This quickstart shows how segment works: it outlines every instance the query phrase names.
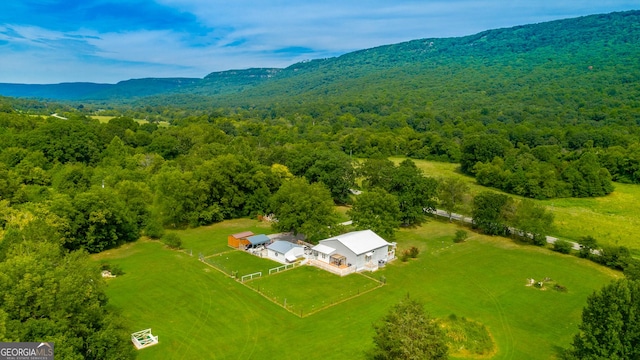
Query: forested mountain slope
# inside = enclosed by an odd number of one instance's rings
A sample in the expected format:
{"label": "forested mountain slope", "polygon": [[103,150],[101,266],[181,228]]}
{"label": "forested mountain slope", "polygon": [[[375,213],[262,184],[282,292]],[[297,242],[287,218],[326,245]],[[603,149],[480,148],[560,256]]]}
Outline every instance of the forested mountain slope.
{"label": "forested mountain slope", "polygon": [[[83,115],[108,114],[153,121],[166,120],[176,125],[207,122],[235,139],[246,138],[259,148],[282,147],[292,143],[321,143],[358,157],[374,157],[396,155],[461,163],[461,171],[476,177],[479,184],[496,187],[518,195],[535,198],[602,196],[614,191],[610,180],[640,184],[640,45],[640,11],[628,11],[486,31],[475,35],[457,38],[418,40],[354,52],[339,57],[298,63],[284,69],[250,69],[211,73],[203,79],[145,79],[125,81],[97,93],[110,100],[65,102],[68,109],[77,110]],[[33,111],[46,115],[63,110],[28,102],[18,110]],[[79,114],[65,114],[71,118]]]}
{"label": "forested mountain slope", "polygon": [[[636,59],[640,53],[640,11],[625,12],[590,16],[488,31],[460,38],[423,39],[353,52],[339,57],[298,63],[284,69],[261,69],[233,70],[212,73],[203,78],[140,79],[123,81],[113,85],[82,83],[43,85],[0,84],[0,94],[7,96],[48,98],[67,100],[121,100],[152,95],[195,94],[205,96],[209,102],[212,96],[221,104],[292,103],[307,102],[321,96],[328,100],[343,99],[345,95],[358,101],[395,103],[425,98],[437,102],[483,105],[504,99],[523,100],[531,103],[550,102],[554,105],[563,105],[562,98],[582,96],[584,91],[594,91],[606,99],[614,94],[634,99],[628,88],[640,78]],[[193,103],[206,100],[192,96]],[[180,96],[176,103],[185,104]]]}

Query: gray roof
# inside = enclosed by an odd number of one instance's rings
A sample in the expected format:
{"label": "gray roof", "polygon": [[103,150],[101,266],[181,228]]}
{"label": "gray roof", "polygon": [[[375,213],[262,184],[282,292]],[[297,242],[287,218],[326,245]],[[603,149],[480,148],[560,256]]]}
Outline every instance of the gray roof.
{"label": "gray roof", "polygon": [[256,235],[248,237],[247,240],[253,245],[258,245],[266,243],[270,241],[270,240],[267,236],[263,234],[258,234],[260,235]]}
{"label": "gray roof", "polygon": [[364,230],[360,231],[357,231],[344,234],[320,241],[320,244],[327,245],[326,242],[333,240],[337,240],[357,255],[363,254],[381,247],[392,245],[389,243],[374,232],[370,230]]}
{"label": "gray roof", "polygon": [[271,244],[267,246],[267,249],[272,250],[279,253],[284,254],[288,252],[290,250],[297,247],[302,247],[302,246],[286,241],[276,241]]}

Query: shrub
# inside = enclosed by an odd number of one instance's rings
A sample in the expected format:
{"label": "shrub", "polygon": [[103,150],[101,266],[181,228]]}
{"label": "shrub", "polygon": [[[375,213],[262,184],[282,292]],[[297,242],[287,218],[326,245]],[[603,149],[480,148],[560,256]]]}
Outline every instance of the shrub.
{"label": "shrub", "polygon": [[561,292],[567,292],[567,288],[566,287],[559,284],[555,284],[553,288],[555,290]]}
{"label": "shrub", "polygon": [[579,252],[579,257],[584,258],[591,258],[592,254],[591,252],[592,250],[596,250],[598,247],[597,240],[591,236],[584,236],[586,237],[581,237],[578,241],[578,242],[581,246],[581,248]]}
{"label": "shrub", "polygon": [[144,229],[145,234],[149,237],[155,239],[160,239],[164,234],[164,229],[161,222],[156,218],[154,217],[150,217]]}
{"label": "shrub", "polygon": [[458,243],[463,242],[468,238],[468,234],[467,231],[463,230],[457,230],[455,234],[454,240],[454,243]]}
{"label": "shrub", "polygon": [[412,258],[417,258],[417,257],[419,253],[419,249],[417,247],[413,246],[409,249],[409,256]]}
{"label": "shrub", "polygon": [[406,251],[403,251],[401,257],[400,255],[400,260],[403,262],[407,262],[409,260],[410,256],[410,254],[408,250],[404,250]]}
{"label": "shrub", "polygon": [[112,265],[107,263],[103,263],[102,265],[101,263],[101,270],[105,270],[109,271],[112,275],[116,276],[120,276],[125,274],[121,267],[117,265]]}
{"label": "shrub", "polygon": [[162,236],[161,241],[169,247],[175,249],[180,249],[182,245],[181,240],[181,239],[177,234],[173,233],[169,233]]}
{"label": "shrub", "polygon": [[559,252],[563,254],[569,254],[572,248],[572,244],[569,242],[564,240],[558,239],[553,245],[553,249],[554,251]]}
{"label": "shrub", "polygon": [[537,246],[545,246],[547,243],[546,236],[542,235],[534,235],[532,239],[531,239],[533,244]]}

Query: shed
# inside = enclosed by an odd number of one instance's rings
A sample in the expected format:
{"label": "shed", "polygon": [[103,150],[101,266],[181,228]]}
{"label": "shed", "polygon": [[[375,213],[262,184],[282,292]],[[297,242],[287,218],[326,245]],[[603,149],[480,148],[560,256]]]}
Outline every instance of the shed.
{"label": "shed", "polygon": [[239,248],[250,244],[250,242],[246,239],[254,235],[254,233],[250,231],[246,231],[244,232],[233,234],[228,236],[228,245],[235,248]]}
{"label": "shed", "polygon": [[248,245],[252,247],[265,244],[270,242],[270,238],[267,236],[263,234],[258,234],[260,235],[256,235],[248,237],[247,239],[249,243]]}
{"label": "shed", "polygon": [[299,258],[304,256],[304,248],[303,246],[286,241],[276,241],[271,244],[267,246],[267,256],[279,262],[284,263],[288,263],[296,261]]}

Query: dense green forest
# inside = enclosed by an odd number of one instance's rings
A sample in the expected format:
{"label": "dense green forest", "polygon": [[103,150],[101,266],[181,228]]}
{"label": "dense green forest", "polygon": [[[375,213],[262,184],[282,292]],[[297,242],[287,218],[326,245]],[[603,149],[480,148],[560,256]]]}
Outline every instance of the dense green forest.
{"label": "dense green forest", "polygon": [[[445,39],[425,39],[359,51],[334,58],[298,63],[284,69],[258,69],[212,73],[200,81],[144,79],[127,82],[128,89],[110,99],[64,103],[59,109],[53,104],[25,103],[20,109],[25,111],[73,114],[121,115],[154,121],[168,120],[175,125],[191,122],[209,122],[229,135],[249,136],[258,146],[267,147],[299,142],[336,144],[343,153],[359,157],[376,157],[396,155],[461,163],[463,172],[477,176],[479,183],[520,195],[539,199],[572,196],[600,196],[612,192],[612,181],[640,183],[639,133],[640,115],[640,70],[635,59],[640,58],[640,12],[632,11],[577,18],[489,31],[466,37]],[[163,95],[144,97],[149,92],[141,88],[156,85],[156,94],[168,89],[164,84],[180,82],[180,90],[165,91]]]}
{"label": "dense green forest", "polygon": [[[460,38],[426,39],[354,52],[340,57],[299,63],[285,69],[255,69],[214,73],[202,79],[144,79],[127,81],[113,87],[96,84],[64,85],[69,89],[37,87],[35,98],[58,92],[60,101],[0,97],[0,285],[9,294],[0,299],[0,340],[18,340],[61,334],[76,339],[63,353],[79,358],[128,357],[128,350],[118,346],[124,337],[114,314],[108,312],[102,286],[87,260],[87,253],[96,253],[137,239],[142,235],[160,239],[167,228],[194,227],[239,217],[274,214],[280,218],[274,229],[306,233],[312,242],[340,229],[332,205],[349,204],[356,227],[374,229],[391,239],[396,228],[421,224],[436,205],[454,211],[461,192],[468,190],[447,179],[440,181],[424,175],[410,159],[397,164],[385,159],[391,155],[460,163],[460,172],[475,176],[477,183],[533,199],[605,196],[613,191],[615,182],[640,183],[640,32],[640,11],[631,11],[502,29]],[[513,226],[530,234],[523,239],[541,246],[554,218],[530,201],[484,192],[473,199],[475,226],[484,233],[508,235]],[[91,296],[50,298],[32,294],[33,301],[44,301],[32,313],[21,312],[17,294],[31,283],[63,295],[78,281]],[[596,260],[616,269],[638,268],[626,249],[609,248]],[[55,275],[77,267],[77,275],[45,277],[53,267]],[[70,326],[76,319],[61,321],[67,314],[78,312],[77,327]],[[97,337],[95,348],[85,347],[88,335]],[[104,124],[91,116],[114,116]],[[352,189],[368,190],[356,199]],[[35,275],[27,279],[12,268]]]}

